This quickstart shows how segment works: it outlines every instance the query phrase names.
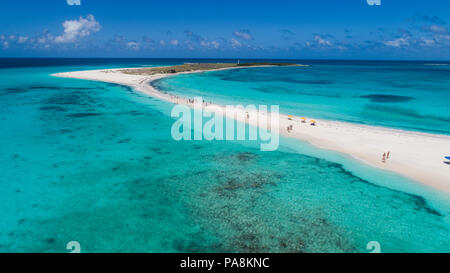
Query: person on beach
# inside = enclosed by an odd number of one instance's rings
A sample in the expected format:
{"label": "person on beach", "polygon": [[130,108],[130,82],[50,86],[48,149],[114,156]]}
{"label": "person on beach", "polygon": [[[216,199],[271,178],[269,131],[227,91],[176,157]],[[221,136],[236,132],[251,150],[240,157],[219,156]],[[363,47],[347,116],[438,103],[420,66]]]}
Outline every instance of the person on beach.
{"label": "person on beach", "polygon": [[387,162],[386,161],[386,153],[383,153],[382,160],[383,163]]}
{"label": "person on beach", "polygon": [[389,159],[390,155],[390,151],[388,151],[387,156],[386,158]]}

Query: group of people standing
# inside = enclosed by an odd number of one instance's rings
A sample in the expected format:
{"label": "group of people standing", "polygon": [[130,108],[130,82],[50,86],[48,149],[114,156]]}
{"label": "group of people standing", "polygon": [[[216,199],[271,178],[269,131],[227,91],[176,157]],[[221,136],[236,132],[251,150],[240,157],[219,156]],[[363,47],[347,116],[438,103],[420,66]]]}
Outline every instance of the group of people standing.
{"label": "group of people standing", "polygon": [[[186,98],[182,98],[178,96],[174,95],[170,95],[170,97],[176,104],[180,104],[180,99],[184,101],[185,103],[189,105],[197,103],[195,99]],[[202,103],[203,106],[208,106],[208,104],[210,104],[211,106],[212,102],[211,101],[208,103],[207,101],[203,100]]]}
{"label": "group of people standing", "polygon": [[287,132],[290,133],[293,129],[293,125],[289,125],[287,128]]}
{"label": "group of people standing", "polygon": [[386,153],[387,152],[383,153],[382,158],[382,162],[385,163],[386,163],[386,162],[390,157],[390,151],[389,151]]}

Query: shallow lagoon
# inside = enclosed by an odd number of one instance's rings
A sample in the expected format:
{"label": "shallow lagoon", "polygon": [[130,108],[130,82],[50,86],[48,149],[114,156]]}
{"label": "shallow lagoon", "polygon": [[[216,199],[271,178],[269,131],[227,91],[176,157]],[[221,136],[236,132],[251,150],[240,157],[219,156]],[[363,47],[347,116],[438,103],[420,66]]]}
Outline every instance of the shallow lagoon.
{"label": "shallow lagoon", "polygon": [[442,134],[450,134],[450,66],[430,66],[420,62],[329,62],[312,63],[312,67],[280,67],[241,69],[177,76],[161,80],[155,83],[157,87],[181,95],[202,96],[207,100],[223,104],[239,102],[246,104],[257,104],[280,105],[280,109],[283,113],[311,117],[391,127],[410,130]]}

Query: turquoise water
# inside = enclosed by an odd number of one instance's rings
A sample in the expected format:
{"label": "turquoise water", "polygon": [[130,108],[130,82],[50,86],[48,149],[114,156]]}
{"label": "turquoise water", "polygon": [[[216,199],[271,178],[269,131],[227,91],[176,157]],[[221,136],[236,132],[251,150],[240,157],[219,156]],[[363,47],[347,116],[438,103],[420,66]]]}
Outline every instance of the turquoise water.
{"label": "turquoise water", "polygon": [[[79,241],[83,252],[366,252],[366,243],[379,240],[383,252],[450,252],[450,198],[396,175],[370,168],[338,154],[317,149],[304,143],[282,138],[280,150],[273,152],[260,152],[258,143],[251,142],[187,141],[175,142],[169,134],[174,121],[170,116],[172,105],[145,96],[125,87],[97,82],[49,77],[54,72],[113,66],[100,61],[94,64],[90,63],[0,69],[0,151],[0,216],[0,252],[69,252],[65,248],[68,241]],[[116,61],[114,66],[161,65],[167,63],[160,61]]]}
{"label": "turquoise water", "polygon": [[242,69],[187,75],[181,75],[159,81],[156,86],[174,93],[201,96],[220,103],[233,103],[237,100],[244,103],[280,105],[282,112],[296,115],[391,127],[410,130],[444,134],[450,134],[450,66],[431,66],[426,63],[414,62],[399,63],[391,62],[357,62],[329,63],[313,63],[311,67],[281,67]]}

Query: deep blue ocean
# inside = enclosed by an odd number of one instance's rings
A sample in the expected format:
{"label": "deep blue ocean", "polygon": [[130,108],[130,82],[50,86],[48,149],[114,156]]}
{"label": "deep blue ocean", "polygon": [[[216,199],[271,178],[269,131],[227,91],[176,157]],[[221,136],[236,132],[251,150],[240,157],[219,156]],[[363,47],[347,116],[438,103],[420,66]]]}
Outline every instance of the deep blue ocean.
{"label": "deep blue ocean", "polygon": [[[261,152],[256,142],[194,141],[174,141],[169,132],[174,121],[170,116],[171,104],[138,93],[127,87],[99,82],[51,77],[51,73],[104,68],[172,65],[188,62],[236,62],[231,60],[145,59],[0,59],[0,217],[0,252],[69,252],[65,245],[70,241],[79,241],[82,252],[370,252],[365,248],[369,241],[379,241],[382,252],[450,252],[450,197],[395,174],[372,168],[340,154],[322,150],[292,139],[281,139],[280,150],[273,152]],[[200,95],[219,103],[236,103],[279,104],[282,112],[308,116],[450,135],[450,111],[448,105],[450,97],[450,67],[428,62],[298,61],[291,61],[313,66],[244,69],[175,76],[156,82],[157,88],[187,96]]]}

